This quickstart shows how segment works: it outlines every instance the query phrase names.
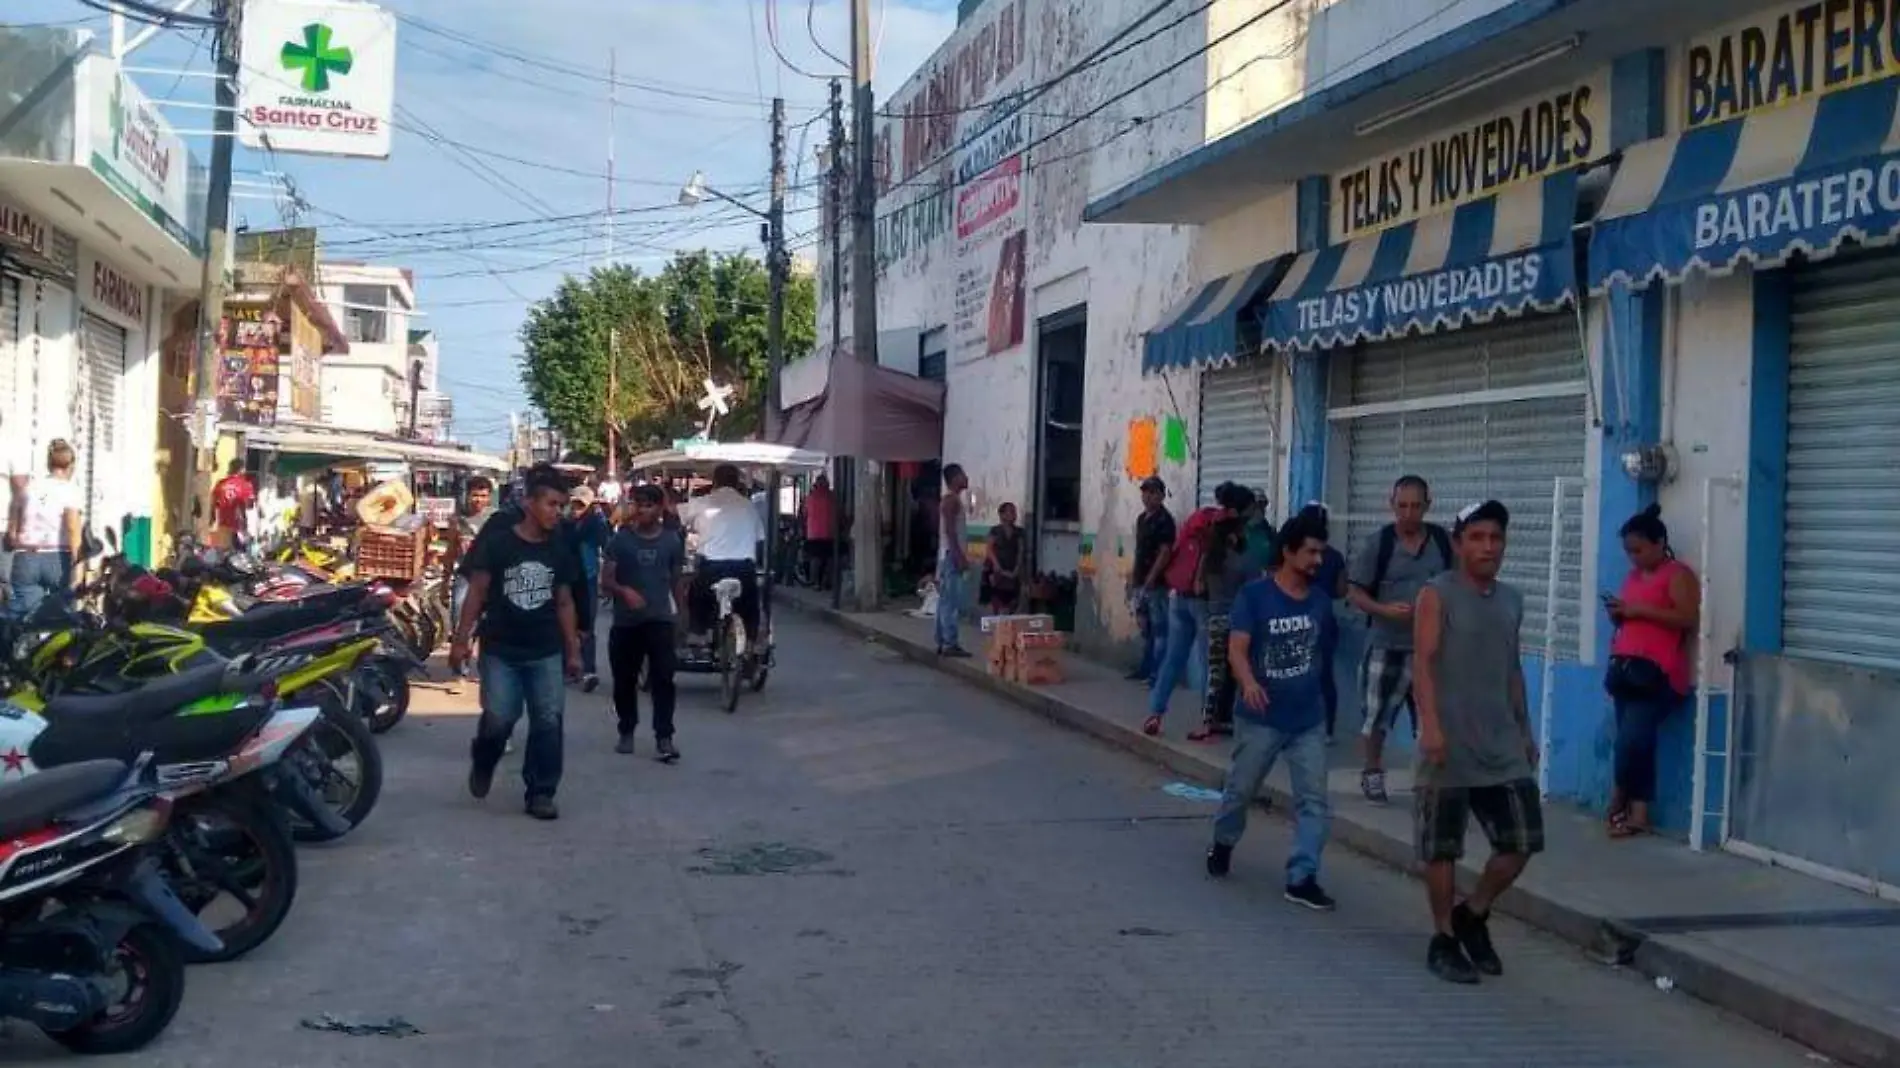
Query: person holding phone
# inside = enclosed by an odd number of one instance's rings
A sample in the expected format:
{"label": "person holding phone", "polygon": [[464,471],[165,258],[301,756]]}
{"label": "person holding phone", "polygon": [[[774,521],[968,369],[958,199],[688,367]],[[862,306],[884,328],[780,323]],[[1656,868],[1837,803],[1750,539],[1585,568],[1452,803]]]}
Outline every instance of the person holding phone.
{"label": "person holding phone", "polygon": [[1240,694],[1235,710],[1236,743],[1206,858],[1207,874],[1219,878],[1229,873],[1233,849],[1246,829],[1248,811],[1261,784],[1283,753],[1287,759],[1294,802],[1294,845],[1286,867],[1284,894],[1287,901],[1318,911],[1332,911],[1336,902],[1319,884],[1320,857],[1329,833],[1325,707],[1320,680],[1323,636],[1334,626],[1332,598],[1312,584],[1325,555],[1325,528],[1313,517],[1303,513],[1289,520],[1279,532],[1275,572],[1245,585],[1232,608],[1227,649]]}

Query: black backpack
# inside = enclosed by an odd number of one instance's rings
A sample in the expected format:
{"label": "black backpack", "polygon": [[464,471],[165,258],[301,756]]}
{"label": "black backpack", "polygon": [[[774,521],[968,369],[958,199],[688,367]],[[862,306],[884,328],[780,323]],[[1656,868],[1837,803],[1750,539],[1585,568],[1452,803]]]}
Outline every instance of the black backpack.
{"label": "black backpack", "polygon": [[[1367,590],[1368,595],[1377,600],[1384,580],[1397,547],[1397,534],[1395,524],[1386,524],[1379,532],[1378,554],[1371,585]],[[1435,546],[1440,553],[1444,571],[1452,568],[1452,552],[1449,534],[1445,529],[1434,524],[1426,523],[1424,527],[1429,542]]]}

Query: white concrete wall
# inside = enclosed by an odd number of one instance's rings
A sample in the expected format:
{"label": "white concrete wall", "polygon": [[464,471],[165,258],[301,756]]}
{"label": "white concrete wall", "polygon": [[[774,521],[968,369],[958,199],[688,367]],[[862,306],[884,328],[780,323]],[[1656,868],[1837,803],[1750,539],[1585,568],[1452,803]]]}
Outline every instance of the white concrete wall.
{"label": "white concrete wall", "polygon": [[1748,469],[1752,374],[1753,276],[1745,270],[1724,279],[1690,278],[1673,294],[1671,324],[1665,327],[1665,434],[1676,446],[1682,473],[1659,496],[1678,556],[1709,575],[1711,590],[1707,606],[1717,655],[1738,645],[1743,619],[1745,580],[1746,492],[1717,487],[1711,518],[1711,560],[1701,560],[1704,482],[1707,478],[1745,477]]}
{"label": "white concrete wall", "polygon": [[395,389],[400,381],[389,368],[379,362],[352,360],[344,363],[326,361],[321,370],[320,387],[320,408],[323,424],[340,428],[378,433],[395,433],[398,429]]}

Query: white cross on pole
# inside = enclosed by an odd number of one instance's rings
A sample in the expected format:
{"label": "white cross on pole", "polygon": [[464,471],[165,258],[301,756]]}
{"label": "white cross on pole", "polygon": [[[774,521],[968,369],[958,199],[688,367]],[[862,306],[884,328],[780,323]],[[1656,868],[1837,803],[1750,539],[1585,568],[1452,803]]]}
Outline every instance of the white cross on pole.
{"label": "white cross on pole", "polygon": [[706,419],[702,434],[707,440],[711,438],[712,429],[717,417],[728,414],[730,410],[728,400],[734,392],[734,387],[716,385],[712,379],[708,378],[703,380],[705,395],[697,401],[697,407],[707,413]]}

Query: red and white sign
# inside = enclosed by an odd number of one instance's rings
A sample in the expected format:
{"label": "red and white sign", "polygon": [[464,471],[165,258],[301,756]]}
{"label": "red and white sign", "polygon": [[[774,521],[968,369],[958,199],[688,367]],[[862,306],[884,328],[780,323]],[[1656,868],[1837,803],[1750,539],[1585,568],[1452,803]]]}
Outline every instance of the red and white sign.
{"label": "red and white sign", "polygon": [[148,287],[100,257],[88,252],[82,253],[80,283],[83,306],[88,310],[132,331],[145,330]]}

